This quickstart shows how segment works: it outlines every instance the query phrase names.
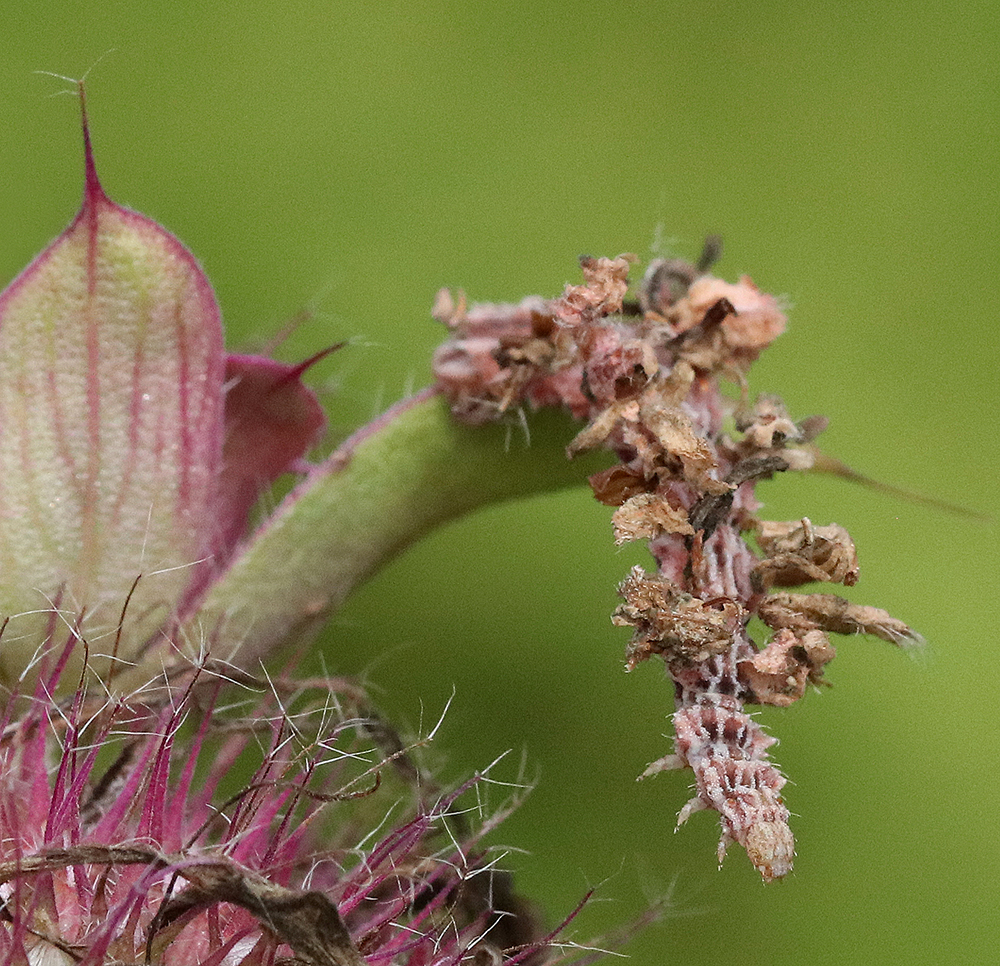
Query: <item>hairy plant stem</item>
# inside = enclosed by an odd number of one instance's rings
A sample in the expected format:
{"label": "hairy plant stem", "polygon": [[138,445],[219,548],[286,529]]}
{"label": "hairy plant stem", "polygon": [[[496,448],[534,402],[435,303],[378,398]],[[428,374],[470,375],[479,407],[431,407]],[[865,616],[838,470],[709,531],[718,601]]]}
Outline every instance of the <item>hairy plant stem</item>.
{"label": "hairy plant stem", "polygon": [[400,402],[351,437],[303,481],[250,544],[237,555],[181,629],[177,640],[194,653],[206,645],[213,654],[250,667],[284,641],[298,641],[317,630],[354,590],[394,556],[437,527],[482,506],[583,484],[589,474],[610,464],[611,454],[596,452],[568,461],[565,447],[578,428],[567,413],[549,410],[528,415],[524,424],[463,426],[451,416],[446,400],[432,388]]}

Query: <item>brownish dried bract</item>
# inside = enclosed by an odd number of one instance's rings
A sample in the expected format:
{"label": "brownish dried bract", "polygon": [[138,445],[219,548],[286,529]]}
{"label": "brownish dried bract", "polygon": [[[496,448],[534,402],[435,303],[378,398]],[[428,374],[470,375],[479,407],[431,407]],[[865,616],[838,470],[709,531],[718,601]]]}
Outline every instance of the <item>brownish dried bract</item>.
{"label": "brownish dried bract", "polygon": [[626,542],[642,539],[651,539],[663,533],[676,533],[693,536],[694,530],[689,521],[686,510],[675,508],[663,496],[653,493],[641,493],[628,498],[613,515],[612,520],[615,543],[619,546]]}
{"label": "brownish dried bract", "polygon": [[[800,471],[812,469],[815,459],[814,449],[800,445],[807,443],[825,429],[828,420],[821,416],[808,417],[795,423],[789,415],[781,398],[772,394],[760,394],[751,409],[741,405],[735,413],[736,428],[744,435],[738,441],[729,445],[734,458],[738,460],[780,453],[790,469]],[[790,450],[787,444],[797,444]]]}
{"label": "brownish dried bract", "polygon": [[791,418],[782,400],[778,396],[771,394],[761,394],[750,411],[740,411],[736,413],[736,427],[743,435],[742,445],[752,450],[769,449],[783,446],[787,442],[800,442],[802,434],[799,428]]}
{"label": "brownish dried bract", "polygon": [[594,474],[588,480],[596,499],[604,505],[619,507],[633,496],[651,491],[653,484],[640,471],[619,464]]}
{"label": "brownish dried bract", "polygon": [[[710,372],[745,372],[763,349],[785,330],[786,319],[774,297],[759,290],[748,276],[743,276],[735,285],[707,275],[694,280],[684,297],[665,316],[678,334],[703,326],[695,336],[684,341],[681,356],[699,369]],[[733,309],[719,325],[702,326],[705,317],[723,299]]]}
{"label": "brownish dried bract", "polygon": [[465,317],[467,306],[467,300],[464,292],[460,290],[457,304],[448,287],[443,287],[437,292],[431,314],[434,319],[450,328],[456,328]]}
{"label": "brownish dried bract", "polygon": [[707,660],[712,654],[723,652],[730,647],[734,629],[739,624],[742,611],[737,603],[728,599],[706,602],[689,594],[680,592],[667,579],[649,575],[639,566],[634,567],[618,591],[626,602],[619,606],[611,620],[617,626],[632,626],[635,630],[631,641],[626,650],[626,669],[630,670],[654,654],[662,654],[667,662],[694,663]]}
{"label": "brownish dried bract", "polygon": [[807,517],[800,521],[786,522],[759,521],[757,532],[758,543],[767,558],[754,567],[754,577],[761,588],[795,586],[813,581],[841,583],[848,587],[856,584],[859,576],[859,567],[854,544],[846,530],[835,524],[823,527],[815,527]]}
{"label": "brownish dried bract", "polygon": [[[589,426],[580,432],[567,448],[568,455],[572,457],[578,452],[605,444],[611,439],[613,433],[620,428],[634,436],[638,433],[649,436],[652,431],[645,431],[645,416],[654,417],[659,410],[676,409],[687,395],[694,379],[694,372],[688,365],[675,366],[668,374],[659,375],[649,380],[641,393],[628,395],[620,399],[616,397],[603,400],[595,398],[595,403],[606,408],[599,409],[592,418]],[[588,377],[588,386],[593,396],[593,388]],[[650,469],[656,460],[649,459]],[[630,439],[629,445],[635,445],[634,441]]]}
{"label": "brownish dried bract", "polygon": [[834,595],[777,593],[766,597],[759,606],[758,614],[767,625],[776,629],[787,628],[799,632],[818,629],[832,633],[847,634],[866,633],[898,645],[917,644],[923,643],[922,637],[906,625],[879,608],[856,604]]}
{"label": "brownish dried bract", "polygon": [[622,301],[627,291],[630,266],[636,259],[634,255],[625,254],[614,258],[580,258],[580,264],[586,281],[583,285],[567,286],[562,297],[554,302],[554,312],[562,324],[572,326],[592,323],[610,314],[621,312]]}
{"label": "brownish dried bract", "polygon": [[679,405],[689,390],[694,373],[687,365],[678,365],[668,377],[656,377],[637,398],[613,403],[601,412],[566,448],[569,455],[613,442],[635,451],[638,465],[647,479],[668,478],[683,479],[704,493],[726,493],[731,487],[713,475],[719,466],[710,443],[696,432],[689,418]]}
{"label": "brownish dried bract", "polygon": [[738,662],[739,677],[752,691],[756,703],[789,706],[804,695],[808,683],[816,685],[823,683],[822,668],[835,657],[835,650],[824,631],[814,630],[798,633],[786,628],[779,631],[765,648],[750,659]]}
{"label": "brownish dried bract", "polygon": [[647,398],[640,412],[642,424],[653,436],[659,448],[655,462],[660,465],[664,460],[669,467],[671,461],[680,461],[680,471],[677,475],[693,485],[702,493],[726,493],[730,488],[728,484],[712,475],[718,468],[716,456],[710,443],[695,431],[690,419],[678,405],[664,405],[655,399]]}

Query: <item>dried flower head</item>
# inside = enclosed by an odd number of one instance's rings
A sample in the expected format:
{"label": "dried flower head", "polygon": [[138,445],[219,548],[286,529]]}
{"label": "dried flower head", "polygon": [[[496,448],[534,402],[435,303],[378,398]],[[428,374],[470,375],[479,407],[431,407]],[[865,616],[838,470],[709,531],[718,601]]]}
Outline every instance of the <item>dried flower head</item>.
{"label": "dried flower head", "polygon": [[0,737],[0,897],[0,962],[96,966],[146,963],[213,966],[294,962],[319,966],[359,966],[363,963],[436,966],[461,962],[518,964],[571,959],[574,950],[540,929],[532,907],[513,892],[509,875],[497,867],[502,855],[482,845],[482,837],[500,822],[511,806],[484,812],[484,795],[491,781],[484,772],[446,794],[418,772],[410,753],[383,721],[374,716],[363,693],[345,682],[263,682],[225,668],[203,669],[125,698],[93,700],[83,690],[56,705],[50,698],[59,668],[41,681],[24,714],[3,721]]}

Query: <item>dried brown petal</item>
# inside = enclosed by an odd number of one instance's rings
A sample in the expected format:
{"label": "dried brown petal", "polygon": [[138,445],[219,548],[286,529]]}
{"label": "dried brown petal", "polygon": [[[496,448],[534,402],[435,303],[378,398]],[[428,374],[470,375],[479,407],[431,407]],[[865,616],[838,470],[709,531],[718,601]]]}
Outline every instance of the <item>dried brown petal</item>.
{"label": "dried brown petal", "polygon": [[626,400],[609,406],[602,412],[567,445],[567,454],[570,458],[578,453],[604,444],[615,430],[623,423],[628,422],[634,423],[638,420],[639,404],[636,400]]}
{"label": "dried brown petal", "polygon": [[450,328],[458,325],[465,318],[466,301],[464,292],[459,291],[459,299],[457,305],[448,287],[443,287],[437,292],[431,314],[432,318]]}
{"label": "dried brown petal", "polygon": [[750,659],[738,663],[739,678],[751,689],[757,703],[787,707],[803,696],[808,683],[821,684],[823,667],[835,657],[835,650],[824,632],[815,629],[798,634],[787,628],[780,630],[766,647]]}
{"label": "dried brown petal", "polygon": [[586,281],[583,285],[567,286],[561,299],[555,301],[554,308],[558,318],[565,325],[574,326],[592,322],[609,314],[620,312],[628,286],[628,275],[631,263],[636,260],[634,255],[625,254],[613,259],[584,257],[579,261]]}
{"label": "dried brown petal", "polygon": [[922,637],[906,625],[879,608],[856,604],[834,595],[822,594],[800,594],[780,593],[768,596],[760,603],[758,614],[764,622],[775,629],[788,628],[797,631],[822,630],[832,633],[846,634],[867,633],[897,645],[918,644],[923,643]]}
{"label": "dried brown petal", "polygon": [[625,600],[611,619],[616,626],[632,626],[635,630],[626,652],[626,666],[629,671],[653,654],[662,654],[667,662],[691,663],[707,660],[712,654],[721,653],[730,647],[734,631],[741,621],[742,608],[729,598],[707,602],[677,589],[671,582],[661,577],[648,574],[637,565],[619,588],[619,593]]}
{"label": "dried brown petal", "polygon": [[640,414],[641,423],[655,438],[665,455],[678,459],[682,466],[682,477],[696,487],[699,492],[724,493],[730,489],[727,484],[710,475],[719,467],[712,447],[706,439],[695,432],[690,419],[678,406],[666,406],[645,396]]}
{"label": "dried brown petal", "polygon": [[694,315],[701,316],[720,299],[727,298],[737,313],[728,317],[723,324],[727,344],[731,349],[740,351],[753,358],[783,332],[787,321],[774,297],[759,290],[748,276],[743,275],[738,283],[732,284],[710,276],[702,276],[691,285],[688,295]]}
{"label": "dried brown petal", "polygon": [[812,581],[833,582],[851,586],[856,585],[859,575],[859,566],[854,545],[846,529],[835,524],[817,528],[805,517],[801,521],[783,522],[761,521],[758,526],[758,541],[767,558],[754,567],[754,575],[761,587],[780,586],[794,586]]}
{"label": "dried brown petal", "polygon": [[689,521],[686,510],[674,508],[662,495],[651,493],[640,493],[626,500],[612,516],[615,543],[619,546],[626,542],[642,539],[650,539],[663,533],[676,533],[693,536],[694,530]]}
{"label": "dried brown petal", "polygon": [[618,507],[637,494],[648,492],[650,484],[643,475],[632,469],[621,465],[616,465],[606,470],[593,474],[588,481],[597,500],[605,505]]}
{"label": "dried brown petal", "polygon": [[751,412],[737,413],[736,426],[744,435],[740,446],[751,449],[770,449],[783,446],[786,441],[798,442],[801,435],[799,428],[790,417],[784,403],[778,396],[771,394],[761,394],[757,399]]}

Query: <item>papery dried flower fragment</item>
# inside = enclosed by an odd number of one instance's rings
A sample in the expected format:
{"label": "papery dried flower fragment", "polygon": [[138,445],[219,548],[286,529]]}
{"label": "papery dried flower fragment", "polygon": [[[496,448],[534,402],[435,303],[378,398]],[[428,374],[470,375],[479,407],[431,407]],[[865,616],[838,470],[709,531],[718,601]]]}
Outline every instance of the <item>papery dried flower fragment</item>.
{"label": "papery dried flower fragment", "polygon": [[646,492],[642,492],[627,498],[618,508],[613,515],[612,522],[615,543],[620,546],[624,543],[641,539],[651,539],[664,533],[676,533],[693,537],[694,531],[686,511],[672,505],[662,495]]}
{"label": "papery dried flower fragment", "polygon": [[635,632],[626,652],[626,666],[629,671],[654,654],[662,655],[669,661],[698,664],[729,649],[734,632],[744,621],[743,612],[737,603],[727,598],[706,601],[681,591],[668,580],[649,575],[640,567],[634,567],[619,589],[619,593],[626,601],[616,611],[612,619],[617,626],[632,626]]}
{"label": "papery dried flower fragment", "polygon": [[848,586],[856,585],[859,575],[859,567],[854,544],[846,530],[834,524],[824,527],[815,527],[807,517],[797,522],[781,522],[761,521],[756,530],[757,540],[766,558],[754,567],[753,575],[763,588],[774,586],[795,586],[812,581],[830,581]]}
{"label": "papery dried flower fragment", "polygon": [[898,645],[923,643],[923,638],[904,623],[888,614],[885,610],[868,605],[859,605],[834,595],[775,593],[764,598],[757,611],[764,622],[775,629],[788,628],[798,631],[820,630],[847,635],[866,633]]}
{"label": "papery dried flower fragment", "polygon": [[569,326],[593,324],[614,313],[620,312],[629,283],[628,279],[630,267],[636,260],[635,255],[626,254],[613,258],[583,256],[580,260],[580,266],[585,280],[583,285],[568,285],[562,297],[554,301],[554,310],[557,317],[562,323]]}
{"label": "papery dried flower fragment", "polygon": [[788,706],[804,696],[807,685],[818,685],[826,683],[822,675],[823,667],[837,655],[825,633],[817,629],[798,634],[787,628],[782,628],[771,640],[764,649],[747,659],[739,662],[737,666],[740,679],[750,691],[754,703]]}

